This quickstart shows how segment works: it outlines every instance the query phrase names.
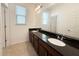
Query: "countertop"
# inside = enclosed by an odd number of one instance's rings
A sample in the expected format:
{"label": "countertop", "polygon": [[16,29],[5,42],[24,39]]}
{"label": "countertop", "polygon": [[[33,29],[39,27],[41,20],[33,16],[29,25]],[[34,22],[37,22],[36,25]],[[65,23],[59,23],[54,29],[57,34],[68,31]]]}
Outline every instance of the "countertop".
{"label": "countertop", "polygon": [[[52,38],[51,37],[43,33],[39,32],[31,32],[34,34],[38,37],[44,42],[48,44],[50,46],[57,50],[58,52],[65,56],[79,56],[79,49],[72,46],[67,43],[70,41],[64,40],[62,41],[67,45],[63,47],[54,45],[55,44],[50,44],[52,43],[48,42],[48,38]],[[74,44],[76,43],[72,43],[70,44]]]}

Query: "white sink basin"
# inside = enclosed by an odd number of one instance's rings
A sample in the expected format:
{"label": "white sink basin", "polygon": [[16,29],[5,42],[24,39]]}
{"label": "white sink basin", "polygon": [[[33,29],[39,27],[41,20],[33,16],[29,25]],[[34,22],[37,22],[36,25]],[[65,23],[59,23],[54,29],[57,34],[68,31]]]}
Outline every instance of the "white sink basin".
{"label": "white sink basin", "polygon": [[48,41],[53,44],[58,46],[62,46],[63,47],[67,45],[64,43],[64,42],[54,38],[49,38]]}
{"label": "white sink basin", "polygon": [[39,32],[37,31],[31,31],[34,32]]}

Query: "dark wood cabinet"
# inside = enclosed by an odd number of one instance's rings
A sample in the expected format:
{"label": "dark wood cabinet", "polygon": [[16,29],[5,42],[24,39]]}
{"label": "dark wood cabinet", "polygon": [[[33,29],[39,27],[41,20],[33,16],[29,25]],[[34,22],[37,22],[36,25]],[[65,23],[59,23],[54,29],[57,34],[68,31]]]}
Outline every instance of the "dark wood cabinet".
{"label": "dark wood cabinet", "polygon": [[[61,54],[55,50],[55,49],[51,47],[46,43],[44,42],[40,39],[39,38],[39,43],[40,45],[38,46],[43,46],[41,47],[45,50],[46,54],[44,55],[51,56],[60,56]],[[40,50],[40,48],[38,49]],[[40,53],[41,53],[42,52],[40,52]],[[43,53],[44,53],[44,52],[43,51]]]}
{"label": "dark wood cabinet", "polygon": [[47,52],[48,51],[47,55],[50,56],[62,56],[60,53],[53,48],[49,47],[51,48],[48,48]]}
{"label": "dark wood cabinet", "polygon": [[38,50],[39,44],[38,37],[34,35],[34,40],[33,38],[34,42],[33,40],[34,48],[38,54]]}
{"label": "dark wood cabinet", "polygon": [[29,33],[29,39],[32,44],[32,35],[30,31]]}
{"label": "dark wood cabinet", "polygon": [[30,33],[29,31],[29,39],[33,46],[33,36],[34,36],[31,31]]}
{"label": "dark wood cabinet", "polygon": [[47,56],[47,50],[41,45],[39,45],[39,56]]}
{"label": "dark wood cabinet", "polygon": [[43,39],[41,39],[37,36],[31,32],[29,32],[29,37],[30,41],[32,44],[35,50],[39,56],[61,56],[61,54],[53,48],[48,45],[48,44],[43,41],[41,40]]}

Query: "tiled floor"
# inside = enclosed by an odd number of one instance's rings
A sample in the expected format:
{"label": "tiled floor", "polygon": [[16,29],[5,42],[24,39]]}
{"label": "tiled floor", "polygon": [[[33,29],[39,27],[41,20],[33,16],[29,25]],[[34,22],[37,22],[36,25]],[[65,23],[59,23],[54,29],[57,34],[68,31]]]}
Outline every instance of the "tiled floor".
{"label": "tiled floor", "polygon": [[37,56],[37,55],[35,51],[30,42],[24,42],[22,43],[16,44],[8,47],[4,49],[3,50],[3,55],[6,56]]}

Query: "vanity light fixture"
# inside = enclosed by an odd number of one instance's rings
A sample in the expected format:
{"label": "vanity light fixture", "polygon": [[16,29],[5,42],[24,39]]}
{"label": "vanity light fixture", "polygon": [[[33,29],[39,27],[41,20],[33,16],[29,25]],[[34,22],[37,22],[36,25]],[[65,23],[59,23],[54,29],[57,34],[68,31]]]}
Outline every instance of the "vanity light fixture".
{"label": "vanity light fixture", "polygon": [[40,8],[41,10],[42,6],[41,4],[36,7],[35,12],[40,13]]}

